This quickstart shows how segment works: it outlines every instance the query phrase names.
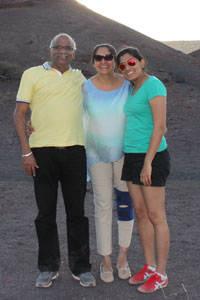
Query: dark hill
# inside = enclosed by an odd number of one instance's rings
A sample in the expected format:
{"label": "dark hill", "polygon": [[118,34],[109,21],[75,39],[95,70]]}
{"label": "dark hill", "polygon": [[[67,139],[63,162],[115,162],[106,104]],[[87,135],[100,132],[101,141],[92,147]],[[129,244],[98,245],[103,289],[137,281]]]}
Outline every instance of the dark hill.
{"label": "dark hill", "polygon": [[[199,86],[200,80],[200,67],[194,58],[171,48],[140,33],[116,22],[97,14],[75,1],[71,0],[42,0],[31,1],[31,8],[26,6],[30,1],[21,1],[25,6],[9,8],[0,10],[0,37],[1,41],[0,54],[0,60],[5,60],[9,62],[21,65],[24,69],[33,65],[40,64],[47,59],[47,51],[50,40],[56,34],[60,32],[66,32],[76,39],[78,50],[76,60],[73,65],[80,68],[85,72],[85,76],[90,75],[91,70],[89,66],[90,56],[91,51],[95,44],[104,42],[108,42],[112,44],[117,48],[127,44],[138,47],[147,59],[149,67],[149,71],[163,79],[171,77],[180,82],[184,82]],[[10,1],[13,6],[20,1]]]}
{"label": "dark hill", "polygon": [[192,52],[191,51],[190,55],[195,58],[199,60],[200,62],[200,49],[197,50]]}

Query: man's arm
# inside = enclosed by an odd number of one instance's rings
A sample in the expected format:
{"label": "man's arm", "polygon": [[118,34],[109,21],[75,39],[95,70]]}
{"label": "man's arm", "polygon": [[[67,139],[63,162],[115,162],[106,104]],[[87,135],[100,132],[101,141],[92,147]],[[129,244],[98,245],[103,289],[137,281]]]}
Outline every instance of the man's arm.
{"label": "man's arm", "polygon": [[[17,102],[16,107],[14,113],[14,121],[17,134],[21,145],[22,153],[23,168],[25,173],[30,177],[35,176],[35,168],[39,168],[34,157],[31,151],[27,137],[26,132],[25,117],[29,107],[28,103],[21,102]],[[31,154],[27,156],[26,157],[27,154]]]}

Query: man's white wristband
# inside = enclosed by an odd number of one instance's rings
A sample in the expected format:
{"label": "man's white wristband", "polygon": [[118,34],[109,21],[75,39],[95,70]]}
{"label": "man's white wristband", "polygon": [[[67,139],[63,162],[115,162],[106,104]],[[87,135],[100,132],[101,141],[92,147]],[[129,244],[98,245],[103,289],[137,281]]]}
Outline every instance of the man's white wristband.
{"label": "man's white wristband", "polygon": [[27,153],[29,154],[22,154],[22,157],[27,157],[31,155],[33,153],[31,152]]}

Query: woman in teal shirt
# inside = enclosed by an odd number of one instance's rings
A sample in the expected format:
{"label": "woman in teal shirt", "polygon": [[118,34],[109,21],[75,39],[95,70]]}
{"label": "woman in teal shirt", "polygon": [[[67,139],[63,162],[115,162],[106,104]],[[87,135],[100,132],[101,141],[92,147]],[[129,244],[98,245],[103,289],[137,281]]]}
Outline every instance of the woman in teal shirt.
{"label": "woman in teal shirt", "polygon": [[[134,204],[135,212],[137,219],[139,233],[144,254],[145,262],[144,268],[129,280],[129,284],[136,284],[143,283],[138,289],[140,292],[147,293],[153,292],[168,285],[168,278],[166,272],[166,265],[170,244],[169,230],[166,218],[165,207],[165,185],[170,169],[170,159],[164,134],[166,130],[166,89],[162,82],[154,76],[148,75],[145,71],[146,62],[138,49],[130,47],[118,51],[117,60],[118,67],[125,79],[129,80],[133,85],[126,103],[124,109],[127,118],[124,142],[124,149],[125,157],[122,175],[122,179],[127,182],[128,188]],[[154,242],[156,246],[157,260],[156,262],[154,251]]]}

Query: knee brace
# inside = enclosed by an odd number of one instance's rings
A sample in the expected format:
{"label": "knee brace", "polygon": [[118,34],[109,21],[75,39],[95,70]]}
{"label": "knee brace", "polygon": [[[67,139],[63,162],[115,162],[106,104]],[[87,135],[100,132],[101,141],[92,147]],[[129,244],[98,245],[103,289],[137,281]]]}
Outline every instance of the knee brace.
{"label": "knee brace", "polygon": [[133,205],[132,200],[129,193],[127,192],[123,192],[116,189],[115,188],[116,199],[116,203],[118,220],[121,221],[129,221],[134,219],[134,209]]}

